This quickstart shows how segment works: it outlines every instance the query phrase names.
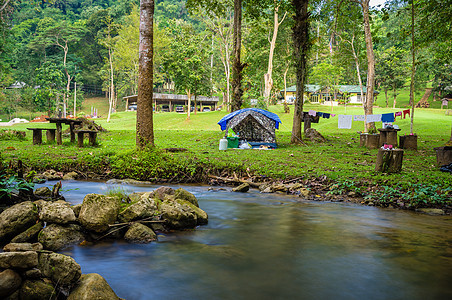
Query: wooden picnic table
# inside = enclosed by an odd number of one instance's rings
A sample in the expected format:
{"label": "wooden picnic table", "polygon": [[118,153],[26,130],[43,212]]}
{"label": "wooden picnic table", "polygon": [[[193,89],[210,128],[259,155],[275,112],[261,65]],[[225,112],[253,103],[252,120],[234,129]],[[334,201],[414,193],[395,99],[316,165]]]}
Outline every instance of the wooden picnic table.
{"label": "wooden picnic table", "polygon": [[75,125],[83,124],[82,123],[82,121],[73,119],[63,118],[45,118],[51,123],[55,123],[56,125],[56,140],[58,145],[62,145],[62,124],[64,124],[69,125],[70,129],[71,142],[75,142]]}

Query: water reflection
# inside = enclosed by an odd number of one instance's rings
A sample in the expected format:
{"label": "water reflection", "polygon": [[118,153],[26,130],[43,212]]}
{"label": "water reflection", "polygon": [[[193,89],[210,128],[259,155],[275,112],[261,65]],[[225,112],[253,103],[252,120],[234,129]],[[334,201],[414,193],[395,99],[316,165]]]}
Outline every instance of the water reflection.
{"label": "water reflection", "polygon": [[[209,213],[209,224],[197,229],[159,236],[159,241],[146,245],[131,245],[123,242],[103,243],[92,246],[76,247],[65,252],[73,256],[82,267],[83,273],[98,273],[104,276],[118,295],[128,300],[157,298],[162,299],[452,299],[452,288],[449,282],[452,275],[452,237],[450,216],[435,217],[406,212],[344,204],[320,202],[297,202],[295,198],[265,195],[254,192],[246,194],[207,191],[207,186],[186,187],[197,196],[201,207]],[[66,191],[65,196],[71,203],[80,203],[86,193],[103,193],[111,187],[102,183],[76,182],[67,182],[62,185],[70,189],[76,186],[81,190]],[[131,186],[130,190],[145,191],[155,187]]]}

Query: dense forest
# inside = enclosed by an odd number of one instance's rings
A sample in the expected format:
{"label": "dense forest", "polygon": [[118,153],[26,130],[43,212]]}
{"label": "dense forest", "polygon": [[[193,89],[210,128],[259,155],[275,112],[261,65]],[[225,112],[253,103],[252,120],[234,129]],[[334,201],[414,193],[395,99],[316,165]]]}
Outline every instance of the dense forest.
{"label": "dense forest", "polygon": [[[74,94],[77,85],[77,106],[81,104],[84,95],[108,95],[115,108],[123,96],[137,94],[139,27],[139,0],[36,0],[30,1],[0,0],[0,115],[11,116],[17,111],[44,112],[51,113],[65,106],[72,111]],[[223,0],[197,1],[211,5],[191,5],[185,0],[156,0],[155,4],[154,27],[154,90],[160,92],[191,93],[197,95],[220,95],[226,105],[231,101],[231,90],[233,1]],[[370,10],[370,22],[375,58],[375,86],[385,95],[387,104],[395,105],[399,90],[410,85],[413,49],[415,53],[415,89],[420,92],[432,86],[437,97],[443,95],[452,84],[452,0],[414,0],[413,11],[410,2],[395,0]],[[276,101],[284,87],[295,84],[296,78],[293,63],[293,9],[290,1],[243,1],[242,45],[241,54],[244,67],[242,81],[244,105],[249,105],[249,99],[260,99],[262,103]],[[309,1],[309,46],[307,83],[320,85],[333,89],[337,85],[366,84],[368,69],[362,6],[356,1],[317,1]],[[414,28],[410,27],[413,13]],[[21,88],[7,89],[13,85]]]}

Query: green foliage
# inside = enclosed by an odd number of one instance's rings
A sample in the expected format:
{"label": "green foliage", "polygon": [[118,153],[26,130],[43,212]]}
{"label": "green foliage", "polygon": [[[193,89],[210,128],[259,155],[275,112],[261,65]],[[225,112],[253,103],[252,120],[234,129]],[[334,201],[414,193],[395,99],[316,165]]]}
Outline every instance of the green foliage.
{"label": "green foliage", "polygon": [[342,179],[337,182],[333,184],[329,187],[329,192],[328,190],[327,195],[343,195],[351,191],[360,193],[361,189],[360,188],[356,186],[358,182],[352,179],[348,179],[342,180]]}
{"label": "green foliage", "polygon": [[14,176],[11,176],[4,174],[0,176],[0,200],[4,200],[10,198],[13,193],[17,195],[21,193],[29,193],[33,191],[34,185],[33,183],[28,183],[25,179]]}
{"label": "green foliage", "polygon": [[124,188],[120,187],[115,187],[117,188],[110,189],[107,191],[105,195],[107,196],[116,198],[120,200],[121,206],[121,211],[131,204],[131,201],[126,190]]}

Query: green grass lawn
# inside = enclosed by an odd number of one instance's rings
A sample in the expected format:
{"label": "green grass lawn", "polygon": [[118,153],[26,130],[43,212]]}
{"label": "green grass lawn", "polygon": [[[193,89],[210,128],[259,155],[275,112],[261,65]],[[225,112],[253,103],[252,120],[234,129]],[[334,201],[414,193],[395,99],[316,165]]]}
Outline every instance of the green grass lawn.
{"label": "green grass lawn", "polygon": [[[225,151],[218,151],[219,141],[223,135],[217,123],[227,113],[223,111],[203,112],[194,113],[188,121],[186,114],[171,113],[155,113],[154,118],[155,142],[157,149],[172,148],[187,148],[188,152],[166,153],[158,150],[141,152],[135,151],[135,140],[136,112],[121,112],[113,114],[109,123],[103,118],[94,120],[109,131],[98,135],[99,145],[95,147],[78,148],[65,137],[63,145],[47,144],[32,146],[31,133],[27,132],[27,139],[23,141],[12,140],[0,142],[3,158],[7,160],[21,159],[26,166],[39,171],[52,168],[64,171],[75,169],[86,174],[94,173],[112,177],[124,178],[129,177],[142,180],[181,178],[205,178],[207,174],[218,174],[236,172],[239,176],[249,174],[283,180],[301,177],[307,179],[324,178],[352,189],[369,190],[376,186],[406,189],[415,184],[422,184],[435,187],[441,194],[452,185],[452,174],[441,172],[437,166],[434,147],[442,146],[450,139],[452,120],[452,116],[446,116],[443,109],[416,109],[414,121],[414,131],[418,136],[418,151],[405,150],[402,173],[396,174],[383,174],[374,172],[377,150],[369,150],[359,146],[359,131],[363,131],[363,122],[353,122],[352,130],[337,129],[337,117],[322,120],[317,124],[311,124],[327,139],[326,143],[316,143],[305,141],[306,145],[290,145],[293,105],[290,114],[283,114],[283,106],[273,106],[269,109],[278,114],[283,122],[276,134],[279,149],[273,150],[247,150],[229,149]],[[362,107],[332,107],[306,104],[305,110],[313,110],[338,114],[363,114]],[[394,122],[401,128],[400,134],[410,134],[410,118]],[[373,113],[385,113],[399,110],[384,108],[375,108]],[[29,124],[18,124],[12,128],[16,130],[24,130]],[[33,124],[33,127],[44,126],[53,126],[48,124]],[[16,150],[6,150],[12,146]]]}

